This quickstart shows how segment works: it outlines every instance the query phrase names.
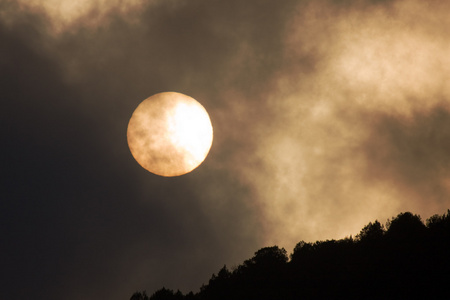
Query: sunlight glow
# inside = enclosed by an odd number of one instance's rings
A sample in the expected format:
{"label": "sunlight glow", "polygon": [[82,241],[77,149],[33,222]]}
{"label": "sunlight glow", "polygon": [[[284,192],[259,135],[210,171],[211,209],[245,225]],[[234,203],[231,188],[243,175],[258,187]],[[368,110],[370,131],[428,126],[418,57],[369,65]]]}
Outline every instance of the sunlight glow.
{"label": "sunlight glow", "polygon": [[197,105],[189,103],[179,103],[175,108],[173,114],[168,120],[169,136],[173,144],[182,151],[186,153],[186,157],[185,160],[188,165],[195,165],[199,160],[201,161],[206,155],[212,142],[212,127],[207,125],[210,123],[208,116],[203,108]]}

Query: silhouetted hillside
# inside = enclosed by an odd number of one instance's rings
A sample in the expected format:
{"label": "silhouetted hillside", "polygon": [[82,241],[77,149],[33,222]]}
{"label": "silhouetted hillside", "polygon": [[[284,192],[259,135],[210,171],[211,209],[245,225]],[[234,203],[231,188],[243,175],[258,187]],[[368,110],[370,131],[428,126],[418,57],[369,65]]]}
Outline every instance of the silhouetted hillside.
{"label": "silhouetted hillside", "polygon": [[130,300],[170,300],[174,299],[211,300],[227,299],[246,300],[333,299],[440,299],[449,297],[447,286],[450,275],[450,209],[446,214],[433,216],[423,223],[420,217],[409,212],[402,213],[387,222],[385,226],[376,221],[365,226],[356,237],[337,240],[318,241],[314,243],[299,242],[294,249],[292,254],[288,257],[286,250],[277,246],[263,248],[257,251],[253,257],[231,271],[225,266],[204,285],[197,294],[190,293],[186,295],[163,288],[157,291],[150,298],[143,292],[136,292]]}

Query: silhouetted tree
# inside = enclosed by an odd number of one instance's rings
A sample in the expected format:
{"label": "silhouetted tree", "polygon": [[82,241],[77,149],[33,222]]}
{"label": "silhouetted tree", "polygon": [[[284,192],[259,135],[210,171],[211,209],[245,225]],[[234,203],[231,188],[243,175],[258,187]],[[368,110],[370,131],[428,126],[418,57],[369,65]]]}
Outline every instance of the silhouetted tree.
{"label": "silhouetted tree", "polygon": [[442,216],[436,214],[432,216],[426,221],[426,225],[430,230],[443,233],[448,231],[449,229],[450,231],[450,208],[445,215],[444,213]]}
{"label": "silhouetted tree", "polygon": [[426,227],[421,220],[420,215],[414,215],[408,211],[404,213],[400,213],[397,217],[393,219],[388,221],[386,225],[387,229],[386,233],[388,237],[402,240],[406,240],[410,241],[416,239],[424,233]]}
{"label": "silhouetted tree", "polygon": [[146,293],[146,291],[142,291],[144,292],[135,292],[130,299],[131,300],[149,300],[149,298]]}
{"label": "silhouetted tree", "polygon": [[278,246],[273,246],[271,247],[266,247],[259,250],[255,253],[254,257],[249,260],[245,261],[244,264],[249,266],[252,265],[256,265],[259,267],[267,267],[283,265],[288,261],[287,251],[283,248],[280,249]]}
{"label": "silhouetted tree", "polygon": [[190,293],[184,296],[180,291],[175,292],[164,288],[156,292],[149,298],[143,293],[135,293],[130,300],[177,300],[181,299],[194,300],[223,300],[227,299],[260,300],[334,299],[437,299],[448,292],[446,288],[450,277],[450,209],[445,215],[433,215],[424,224],[419,216],[408,212],[398,214],[386,223],[386,228],[377,220],[363,227],[355,239],[351,238],[336,240],[317,241],[313,243],[302,241],[295,246],[289,260],[285,249],[275,246],[262,248],[256,252],[253,257],[245,261],[231,271],[225,266],[212,276],[208,283],[202,286],[198,294]]}
{"label": "silhouetted tree", "polygon": [[374,223],[371,222],[362,229],[359,234],[356,235],[356,239],[359,241],[366,242],[374,242],[379,241],[382,239],[385,232],[384,227],[377,219]]}
{"label": "silhouetted tree", "polygon": [[234,276],[236,292],[234,299],[256,299],[260,300],[269,299],[283,299],[284,284],[286,266],[288,259],[286,250],[277,246],[267,247],[258,250],[252,258],[246,261],[234,271]]}
{"label": "silhouetted tree", "polygon": [[233,296],[230,292],[232,291],[232,282],[231,280],[232,274],[227,268],[225,264],[224,267],[219,271],[217,275],[213,274],[209,281],[208,285],[202,285],[200,293],[204,299],[229,299]]}
{"label": "silhouetted tree", "polygon": [[167,289],[163,287],[163,288],[155,292],[150,298],[150,300],[180,300],[184,298],[183,294],[182,294],[178,289],[176,293],[173,292],[173,290]]}
{"label": "silhouetted tree", "polygon": [[289,256],[291,257],[291,261],[296,261],[307,256],[313,252],[314,248],[312,244],[311,243],[307,243],[303,240],[296,244],[296,245],[294,248],[293,253]]}

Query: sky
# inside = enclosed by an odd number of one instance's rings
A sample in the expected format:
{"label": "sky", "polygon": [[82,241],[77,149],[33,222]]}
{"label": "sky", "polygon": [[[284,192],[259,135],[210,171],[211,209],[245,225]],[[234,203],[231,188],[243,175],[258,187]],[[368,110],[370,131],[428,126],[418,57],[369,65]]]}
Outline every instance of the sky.
{"label": "sky", "polygon": [[[450,5],[449,1],[289,0],[154,0],[142,1],[0,0],[0,34],[1,164],[0,231],[1,299],[127,299],[136,291],[147,290],[148,295],[162,287],[194,292],[225,264],[232,269],[263,247],[277,245],[291,253],[296,243],[355,236],[363,226],[377,219],[381,222],[408,210],[425,218],[446,212],[450,205]],[[168,90],[192,96],[208,110],[214,130],[214,141],[208,157],[196,170],[183,176],[168,178],[149,173],[134,160],[127,145],[127,124],[135,108],[147,97]]]}

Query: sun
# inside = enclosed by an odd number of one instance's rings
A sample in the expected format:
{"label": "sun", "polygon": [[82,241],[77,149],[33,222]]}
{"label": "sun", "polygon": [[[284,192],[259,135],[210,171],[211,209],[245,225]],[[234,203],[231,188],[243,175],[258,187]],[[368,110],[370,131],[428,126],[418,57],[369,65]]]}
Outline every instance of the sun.
{"label": "sun", "polygon": [[207,156],[211,147],[213,139],[213,129],[208,113],[202,105],[194,99],[181,93],[171,92],[164,92],[152,96],[146,99],[136,108],[128,124],[127,137],[129,148],[134,158],[143,168],[157,175],[169,177],[182,175],[190,172],[199,166]]}

